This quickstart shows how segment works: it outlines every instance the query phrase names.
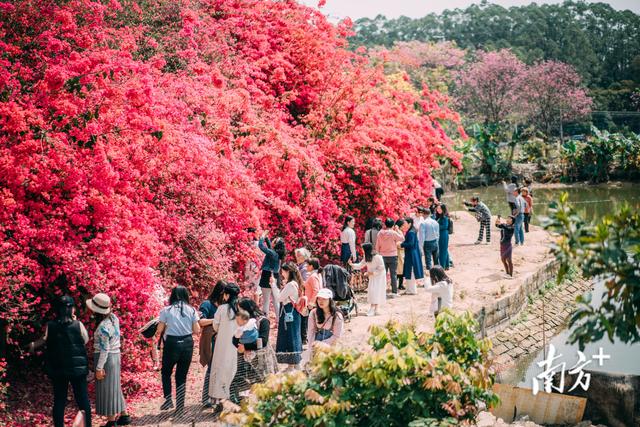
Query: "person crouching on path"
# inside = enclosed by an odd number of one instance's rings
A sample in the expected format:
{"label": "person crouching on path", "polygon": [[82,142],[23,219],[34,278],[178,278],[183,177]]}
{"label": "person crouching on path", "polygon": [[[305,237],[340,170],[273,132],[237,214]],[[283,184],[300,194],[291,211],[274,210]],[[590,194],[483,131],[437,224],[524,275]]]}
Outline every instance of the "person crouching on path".
{"label": "person crouching on path", "polygon": [[501,260],[505,268],[506,275],[505,277],[510,279],[513,278],[513,268],[512,255],[513,247],[511,241],[512,236],[514,235],[515,229],[514,225],[515,221],[515,217],[511,214],[503,224],[499,215],[496,221],[496,226],[501,230],[500,251]]}
{"label": "person crouching on path", "polygon": [[[102,292],[90,299],[86,300],[87,307],[94,313],[99,323],[94,335],[95,377],[96,381],[95,394],[96,403],[95,410],[97,415],[106,416],[108,421],[103,427],[108,427],[127,424],[129,417],[126,413],[126,405],[121,386],[121,357],[120,348],[121,344],[120,325],[119,320],[111,310],[111,298]],[[120,418],[116,419],[119,414]]]}
{"label": "person crouching on path", "polygon": [[476,213],[476,218],[480,223],[478,238],[474,244],[481,244],[483,239],[483,234],[486,234],[486,243],[489,244],[491,237],[490,231],[491,223],[491,213],[488,207],[480,200],[478,196],[473,196],[470,203],[465,201],[462,203],[467,207],[468,211]]}
{"label": "person crouching on path", "polygon": [[431,310],[435,317],[445,308],[451,308],[452,306],[454,291],[453,282],[447,275],[444,269],[440,266],[435,266],[429,270],[431,282],[433,285],[425,288],[425,291],[432,294],[432,299]]}
{"label": "person crouching on path", "polygon": [[159,317],[158,334],[164,334],[164,345],[163,349],[161,373],[164,402],[159,409],[166,410],[173,408],[171,379],[175,366],[176,400],[176,414],[180,414],[184,409],[186,390],[186,381],[192,358],[194,345],[193,334],[200,333],[199,315],[195,308],[189,304],[189,292],[184,286],[177,286],[172,289],[169,301],[169,305],[161,310]]}
{"label": "person crouching on path", "polygon": [[417,232],[413,224],[413,218],[407,217],[401,229],[405,234],[405,240],[400,244],[405,250],[404,269],[403,273],[406,283],[406,295],[417,295],[417,280],[423,279],[424,275],[422,263],[418,242]]}
{"label": "person crouching on path", "polygon": [[311,311],[309,318],[308,336],[309,338],[309,348],[312,349],[314,342],[323,342],[329,345],[334,345],[340,338],[343,332],[344,320],[342,313],[337,308],[333,299],[333,294],[331,290],[327,288],[323,288],[318,292],[317,299],[317,307]]}
{"label": "person crouching on path", "polygon": [[398,280],[397,276],[398,262],[398,244],[404,241],[404,237],[395,224],[394,220],[388,217],[385,221],[385,229],[378,233],[374,249],[376,253],[380,254],[383,258],[385,269],[389,273],[391,284],[391,298],[394,298],[398,296]]}
{"label": "person crouching on path", "polygon": [[354,270],[359,270],[366,266],[369,279],[368,288],[368,294],[367,298],[370,305],[368,316],[379,315],[379,306],[385,303],[386,299],[386,272],[384,264],[384,260],[382,256],[374,252],[372,243],[364,243],[362,246],[364,253],[364,259],[360,262],[356,264],[350,264]]}

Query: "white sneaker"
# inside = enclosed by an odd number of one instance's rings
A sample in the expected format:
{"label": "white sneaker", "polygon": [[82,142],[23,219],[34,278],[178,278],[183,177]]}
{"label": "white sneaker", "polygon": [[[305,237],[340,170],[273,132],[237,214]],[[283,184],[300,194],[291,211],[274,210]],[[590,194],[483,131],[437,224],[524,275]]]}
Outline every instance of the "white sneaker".
{"label": "white sneaker", "polygon": [[396,293],[390,293],[388,297],[388,298],[393,299],[398,297],[399,295]]}
{"label": "white sneaker", "polygon": [[368,317],[371,317],[375,315],[375,311],[372,307],[371,310],[370,308],[367,314]]}

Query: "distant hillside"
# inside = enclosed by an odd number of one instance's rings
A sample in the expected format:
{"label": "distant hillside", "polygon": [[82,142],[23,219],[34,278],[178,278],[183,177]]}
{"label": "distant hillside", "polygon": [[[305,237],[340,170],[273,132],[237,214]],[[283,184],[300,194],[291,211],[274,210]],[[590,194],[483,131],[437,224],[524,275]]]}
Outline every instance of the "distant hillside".
{"label": "distant hillside", "polygon": [[443,40],[454,41],[459,47],[491,50],[510,47],[527,64],[543,59],[556,59],[570,64],[575,67],[592,90],[600,108],[619,110],[633,109],[630,98],[633,89],[640,86],[640,16],[630,11],[617,11],[607,4],[568,1],[557,5],[538,5],[534,3],[526,6],[508,8],[484,2],[464,9],[447,10],[440,14],[433,13],[418,19],[403,17],[396,19],[388,19],[380,15],[373,19],[365,18],[355,21],[356,36],[351,39],[352,46],[392,45],[397,41],[438,41]]}

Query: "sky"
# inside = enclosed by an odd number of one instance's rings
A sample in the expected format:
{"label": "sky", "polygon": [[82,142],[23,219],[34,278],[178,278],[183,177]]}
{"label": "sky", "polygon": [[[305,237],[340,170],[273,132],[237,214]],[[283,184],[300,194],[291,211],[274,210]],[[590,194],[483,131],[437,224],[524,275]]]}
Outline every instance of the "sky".
{"label": "sky", "polygon": [[[340,19],[348,16],[353,20],[364,17],[372,18],[380,14],[384,15],[389,18],[395,18],[403,15],[413,18],[422,17],[432,12],[441,12],[446,9],[464,8],[472,4],[481,2],[478,0],[363,0],[327,0],[325,6],[321,9],[323,13],[333,19]],[[608,3],[615,9],[621,10],[628,9],[640,14],[640,0],[602,0],[601,2]],[[505,7],[525,5],[531,3],[531,0],[490,0],[490,2],[501,5]],[[318,0],[298,0],[305,5],[316,7]],[[562,3],[562,0],[539,0],[535,3]]]}

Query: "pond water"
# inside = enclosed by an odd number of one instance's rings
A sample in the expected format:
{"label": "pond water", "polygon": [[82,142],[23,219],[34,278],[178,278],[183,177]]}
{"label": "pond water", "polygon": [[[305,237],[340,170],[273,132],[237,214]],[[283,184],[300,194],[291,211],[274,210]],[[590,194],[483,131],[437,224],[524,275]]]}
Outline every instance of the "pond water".
{"label": "pond water", "polygon": [[[570,201],[577,207],[578,212],[589,220],[601,217],[626,201],[633,206],[640,207],[640,184],[623,183],[614,185],[601,185],[589,186],[585,185],[563,186],[559,188],[537,188],[533,185],[534,216],[532,218],[532,223],[539,225],[540,216],[545,215],[547,211],[549,203],[557,199],[562,192],[568,192]],[[450,194],[445,194],[443,201],[450,210],[464,210],[463,200],[467,200],[474,195],[478,195],[487,205],[494,215],[501,214],[504,218],[509,212],[505,193],[501,185],[460,191]]]}
{"label": "pond water", "polygon": [[[559,188],[537,188],[533,185],[534,201],[534,215],[531,223],[540,224],[539,218],[546,214],[549,203],[557,199],[562,192],[568,192],[570,200],[584,217],[591,220],[601,217],[626,201],[632,206],[640,209],[640,184],[625,184],[590,186],[578,185]],[[629,345],[617,341],[611,342],[605,336],[601,341],[587,345],[583,352],[587,359],[592,361],[584,369],[620,373],[640,375],[640,344]],[[486,203],[494,214],[506,215],[509,209],[506,203],[505,193],[501,185],[491,187],[460,191],[446,196],[443,200],[452,210],[464,210],[462,202],[477,194]],[[524,387],[532,387],[532,379],[544,370],[536,364],[544,359],[544,352],[540,351],[520,359],[515,369],[503,377],[501,381]],[[565,361],[567,370],[574,366],[578,360],[578,346],[566,343],[571,332],[566,328],[548,342],[556,347],[556,355],[562,354],[562,358],[554,361],[553,367]],[[600,304],[604,286],[598,283],[593,291],[592,303],[595,307]],[[603,354],[612,356],[600,366],[597,360],[593,360],[591,356],[599,354],[600,347]]]}

